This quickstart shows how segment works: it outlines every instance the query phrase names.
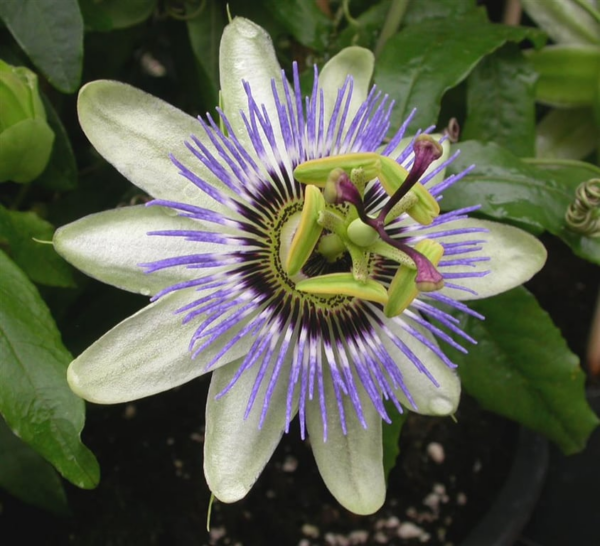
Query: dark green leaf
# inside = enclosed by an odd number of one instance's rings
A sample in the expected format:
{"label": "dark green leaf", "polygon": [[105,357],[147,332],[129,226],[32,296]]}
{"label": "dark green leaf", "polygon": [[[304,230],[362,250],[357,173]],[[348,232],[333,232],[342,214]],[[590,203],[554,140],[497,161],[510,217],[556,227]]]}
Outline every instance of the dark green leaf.
{"label": "dark green leaf", "polygon": [[59,515],[66,515],[68,511],[66,496],[60,479],[54,469],[38,454],[13,434],[0,416],[0,486],[14,496],[25,502]]}
{"label": "dark green leaf", "polygon": [[402,428],[409,414],[408,410],[405,410],[403,414],[399,414],[394,406],[389,404],[388,413],[392,418],[392,423],[390,424],[383,422],[382,427],[383,456],[384,474],[387,481],[390,471],[395,467],[397,458],[400,451],[398,443]]}
{"label": "dark green leaf", "polygon": [[411,25],[431,19],[442,19],[449,20],[457,19],[466,14],[473,13],[476,9],[476,0],[418,0],[409,2],[404,18],[405,25]]}
{"label": "dark green leaf", "polygon": [[113,24],[110,17],[102,8],[102,4],[99,4],[93,0],[78,0],[82,16],[84,23],[85,31],[107,32],[113,29]]}
{"label": "dark green leaf", "polygon": [[461,315],[461,327],[479,343],[469,349],[469,354],[465,355],[453,349],[446,350],[457,365],[465,391],[476,398],[483,407],[519,422],[526,426],[542,433],[558,444],[565,453],[570,454],[583,449],[590,434],[600,422],[586,402],[584,385],[585,376],[579,365],[578,359],[568,348],[560,333],[547,314],[527,290],[521,287],[495,297],[471,303],[470,307],[486,317],[484,321],[465,315]]}
{"label": "dark green leaf", "polygon": [[303,0],[288,0],[284,2],[280,0],[264,0],[264,8],[272,13],[273,16],[283,27],[290,34],[300,43],[305,46],[320,52],[324,51],[327,47],[329,35],[332,28],[332,22],[318,7],[316,2]]}
{"label": "dark green leaf", "polygon": [[205,0],[203,9],[194,17],[187,20],[187,28],[193,52],[201,71],[200,75],[206,103],[212,105],[218,105],[220,87],[219,78],[219,47],[222,33],[225,25],[225,21],[221,11],[219,3],[215,0]]}
{"label": "dark green leaf", "polygon": [[73,287],[75,283],[72,276],[72,269],[55,251],[51,244],[45,244],[37,241],[51,241],[55,230],[53,226],[32,212],[9,211],[0,205],[0,245],[29,277],[33,281],[43,285],[63,287]]}
{"label": "dark green leaf", "polygon": [[474,141],[469,141],[455,145],[462,153],[448,168],[448,174],[459,173],[474,163],[476,167],[460,181],[445,192],[441,205],[446,210],[476,205],[481,205],[480,212],[489,217],[516,223],[536,234],[546,230],[557,236],[567,243],[577,255],[596,263],[600,263],[600,239],[581,235],[569,230],[565,221],[565,214],[570,204],[575,198],[575,189],[581,181],[573,177],[562,176],[558,177],[553,173],[536,167],[521,160],[506,150],[492,143],[484,144]]}
{"label": "dark green leaf", "polygon": [[47,117],[47,121],[50,127],[54,131],[55,138],[49,162],[46,168],[43,172],[33,183],[54,191],[65,191],[77,188],[78,178],[77,167],[75,159],[68,135],[56,112],[46,97],[42,93],[42,97]]}
{"label": "dark green leaf", "polygon": [[0,16],[16,40],[34,64],[56,88],[63,92],[71,93],[77,90],[80,82],[83,57],[83,22],[77,0],[1,0],[0,5]]}
{"label": "dark green leaf", "polygon": [[156,8],[157,0],[103,0],[100,2],[97,0],[79,0],[79,2],[86,26],[89,30],[104,31],[126,28],[140,23],[148,19]]}
{"label": "dark green leaf", "polygon": [[437,119],[443,94],[466,78],[481,59],[508,41],[519,42],[527,38],[533,39],[539,36],[539,31],[530,28],[506,26],[488,23],[478,11],[452,21],[433,19],[409,26],[388,41],[376,63],[375,80],[378,86],[397,101],[392,116],[392,128],[398,128],[415,107],[418,111],[409,127],[409,133],[433,124]]}
{"label": "dark green leaf", "polygon": [[79,487],[92,488],[97,485],[99,478],[98,464],[93,454],[81,443],[80,434],[84,424],[85,404],[69,388],[66,381],[66,369],[72,357],[62,344],[59,333],[45,304],[34,287],[20,270],[4,253],[0,251],[0,355],[0,412],[13,432],[46,459],[67,479]]}
{"label": "dark green leaf", "polygon": [[467,79],[467,116],[462,138],[496,142],[520,157],[530,157],[534,155],[535,130],[535,94],[534,89],[536,74],[515,44],[507,44],[500,49],[483,59]]}

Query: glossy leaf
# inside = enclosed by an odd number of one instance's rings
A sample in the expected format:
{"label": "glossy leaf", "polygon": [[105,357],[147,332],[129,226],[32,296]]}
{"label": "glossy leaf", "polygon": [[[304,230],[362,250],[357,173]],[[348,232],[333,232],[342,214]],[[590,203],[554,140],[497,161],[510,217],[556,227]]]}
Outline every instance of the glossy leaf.
{"label": "glossy leaf", "polygon": [[596,263],[600,263],[600,239],[583,236],[569,230],[565,222],[565,214],[569,205],[575,199],[575,189],[582,180],[566,176],[557,177],[552,173],[538,168],[521,160],[506,150],[492,143],[484,144],[474,141],[469,141],[455,145],[462,153],[448,168],[448,174],[456,174],[475,163],[475,168],[457,184],[445,192],[441,205],[445,211],[465,206],[481,205],[479,212],[489,217],[516,223],[532,232],[539,233],[546,230],[560,238],[568,244],[576,254]]}
{"label": "glossy leaf", "polygon": [[462,136],[464,140],[473,139],[496,142],[521,157],[534,156],[535,114],[535,95],[534,88],[536,75],[515,44],[508,44],[482,60],[467,80],[467,117]]}
{"label": "glossy leaf", "polygon": [[1,0],[0,5],[0,16],[13,36],[35,65],[59,91],[70,93],[76,91],[80,82],[83,57],[83,22],[77,0]]}
{"label": "glossy leaf", "polygon": [[56,252],[51,244],[45,244],[38,241],[51,241],[54,231],[54,227],[33,212],[26,212],[10,211],[0,206],[0,247],[7,251],[15,262],[31,280],[37,283],[50,286],[71,287],[75,285],[72,275],[72,269]]}
{"label": "glossy leaf", "polygon": [[468,356],[448,348],[447,353],[457,364],[464,389],[478,400],[483,407],[519,422],[545,435],[558,444],[567,455],[583,450],[589,435],[600,422],[585,399],[585,375],[579,366],[578,358],[568,348],[560,333],[547,314],[528,291],[522,287],[492,298],[471,303],[470,307],[486,317],[484,321],[465,315],[461,316],[461,328],[478,340],[478,344],[470,349]]}
{"label": "glossy leaf", "polygon": [[34,505],[59,515],[64,515],[68,512],[67,501],[61,481],[55,470],[42,457],[13,434],[2,418],[0,416],[0,487],[24,502]]}
{"label": "glossy leaf", "polygon": [[72,357],[62,344],[60,336],[48,309],[35,288],[21,271],[4,253],[0,252],[0,354],[0,412],[13,432],[46,459],[68,480],[81,488],[94,488],[99,480],[98,464],[93,454],[81,443],[80,434],[84,424],[85,403],[69,389],[66,379],[66,369]]}
{"label": "glossy leaf", "polygon": [[375,82],[397,101],[392,116],[392,127],[397,128],[413,109],[417,107],[417,112],[408,130],[413,133],[420,128],[425,128],[436,122],[439,113],[441,99],[445,92],[464,80],[483,57],[497,49],[508,41],[519,42],[527,38],[537,40],[541,36],[536,29],[489,24],[479,11],[457,19],[450,24],[444,19],[427,20],[407,27],[388,41],[376,63]]}

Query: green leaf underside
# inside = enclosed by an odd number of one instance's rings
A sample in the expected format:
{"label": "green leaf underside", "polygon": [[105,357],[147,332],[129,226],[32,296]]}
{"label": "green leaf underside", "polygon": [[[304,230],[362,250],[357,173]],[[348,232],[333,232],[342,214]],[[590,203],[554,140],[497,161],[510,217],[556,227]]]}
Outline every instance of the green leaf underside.
{"label": "green leaf underside", "polygon": [[83,57],[83,22],[77,0],[1,0],[0,5],[0,16],[16,40],[34,64],[58,90],[69,93],[77,89],[80,82]]}
{"label": "green leaf underside", "polygon": [[530,64],[523,56],[516,45],[511,43],[506,45],[482,60],[472,73],[467,81],[467,118],[461,137],[464,141],[474,138],[484,141],[492,141],[507,148],[516,155],[522,157],[534,157],[535,125],[535,98],[534,87],[536,76]]}
{"label": "green leaf underside", "polygon": [[576,254],[590,261],[600,264],[600,239],[588,237],[569,230],[566,225],[564,217],[568,207],[575,198],[575,189],[583,180],[577,178],[577,171],[573,171],[573,177],[564,171],[559,175],[555,172],[543,170],[521,160],[506,150],[492,143],[485,144],[475,141],[469,141],[455,145],[462,153],[448,168],[447,174],[456,174],[473,164],[477,166],[457,184],[445,192],[441,205],[444,210],[448,210],[480,204],[481,208],[478,212],[493,218],[514,222],[531,231],[539,233],[545,230],[557,236],[569,245]]}
{"label": "green leaf underside", "polygon": [[13,260],[28,276],[32,281],[44,285],[62,287],[71,287],[75,286],[72,274],[72,269],[67,262],[58,255],[51,244],[45,244],[35,241],[51,241],[54,231],[53,226],[32,212],[9,211],[0,205],[0,248],[6,250]]}
{"label": "green leaf underside", "polygon": [[579,365],[578,358],[569,349],[548,315],[525,288],[519,287],[496,297],[471,303],[470,307],[487,317],[483,321],[464,315],[460,316],[462,329],[478,340],[478,344],[469,349],[469,354],[465,355],[447,347],[448,356],[457,364],[463,387],[485,408],[517,421],[545,435],[558,444],[567,455],[583,449],[590,434],[600,421],[586,403],[584,386],[585,376]]}
{"label": "green leaf underside", "polygon": [[0,354],[0,412],[13,432],[51,463],[67,479],[79,487],[92,488],[97,485],[99,478],[98,464],[94,456],[80,441],[80,434],[84,424],[85,403],[72,393],[66,382],[66,369],[72,357],[62,344],[60,336],[48,309],[35,288],[4,253],[0,252]]}
{"label": "green leaf underside", "polygon": [[417,112],[408,129],[409,134],[435,123],[438,117],[441,99],[445,92],[464,80],[482,58],[509,41],[519,42],[527,38],[538,41],[541,34],[536,28],[512,27],[488,23],[483,12],[476,11],[457,19],[450,25],[446,19],[432,19],[407,27],[388,41],[376,63],[375,81],[379,88],[383,89],[396,101],[391,120],[392,128],[396,129],[416,106]]}
{"label": "green leaf underside", "polygon": [[0,487],[24,502],[34,505],[59,515],[64,515],[68,513],[67,501],[63,487],[59,477],[53,468],[42,457],[13,434],[2,418],[0,416]]}

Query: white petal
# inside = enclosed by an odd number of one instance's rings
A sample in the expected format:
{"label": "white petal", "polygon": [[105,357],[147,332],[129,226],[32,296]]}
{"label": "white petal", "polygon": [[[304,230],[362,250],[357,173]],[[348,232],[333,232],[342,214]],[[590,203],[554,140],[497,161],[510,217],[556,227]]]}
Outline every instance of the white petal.
{"label": "white petal", "polygon": [[[182,315],[174,314],[177,309],[194,300],[194,292],[187,290],[168,295],[121,322],[87,349],[69,365],[67,377],[72,390],[84,399],[101,404],[111,404],[134,400],[155,394],[185,383],[205,373],[204,367],[218,352],[227,340],[219,340],[208,348],[197,358],[193,360],[188,347],[198,322],[192,321],[186,325],[182,325]],[[250,340],[242,339],[214,365],[214,369],[240,357],[248,352]]]}
{"label": "white petal", "polygon": [[79,93],[78,110],[80,123],[87,137],[101,155],[134,184],[156,198],[189,203],[215,210],[222,210],[222,206],[210,198],[180,174],[169,158],[170,152],[200,177],[220,189],[222,185],[187,149],[183,143],[193,134],[206,141],[203,130],[198,120],[157,98],[125,84],[112,81],[95,81],[84,86]]}
{"label": "white petal", "polygon": [[357,418],[351,402],[346,396],[343,400],[348,434],[344,435],[341,427],[335,392],[328,376],[325,380],[325,395],[328,418],[327,441],[324,440],[321,410],[317,396],[307,403],[306,421],[312,448],[320,473],[328,489],[341,505],[356,514],[365,515],[375,513],[385,502],[386,489],[383,465],[382,428],[381,418],[361,386],[358,388],[364,414],[368,427],[364,429]]}
{"label": "white petal", "polygon": [[[427,415],[448,415],[454,413],[460,401],[461,386],[459,378],[455,370],[447,366],[433,351],[407,332],[392,319],[385,323],[392,331],[413,353],[439,385],[435,385],[427,375],[419,370],[397,346],[382,332],[380,336],[386,349],[398,366],[403,376],[405,384],[417,407],[415,409],[399,388],[397,392],[398,398],[404,406],[420,414]],[[428,332],[408,319],[404,319],[433,345],[438,346],[435,338]]]}
{"label": "white petal", "polygon": [[319,77],[319,83],[324,92],[324,108],[326,124],[328,122],[334,107],[338,91],[343,86],[347,76],[352,76],[354,80],[352,98],[349,109],[348,120],[353,119],[360,105],[366,100],[374,68],[374,54],[369,50],[361,47],[353,46],[344,49],[328,61],[323,68]]}
{"label": "white petal", "polygon": [[[445,225],[453,229],[474,228],[480,227],[490,231],[486,233],[476,233],[445,237],[443,242],[454,242],[463,240],[484,240],[483,250],[475,255],[490,258],[489,261],[478,262],[472,266],[440,266],[440,273],[473,272],[490,271],[486,276],[452,280],[453,283],[458,284],[476,292],[476,295],[471,293],[446,287],[442,289],[442,293],[457,300],[466,300],[479,299],[494,296],[518,286],[532,278],[543,266],[546,260],[547,252],[539,240],[523,230],[501,223],[475,219],[464,219]],[[437,230],[445,229],[443,226]]]}
{"label": "white petal", "polygon": [[286,425],[286,411],[287,377],[280,377],[274,391],[263,426],[259,430],[259,423],[262,410],[262,402],[269,379],[269,373],[264,379],[252,409],[246,420],[244,416],[252,388],[259,369],[259,364],[255,363],[253,367],[243,373],[231,390],[220,399],[214,399],[230,382],[237,370],[238,366],[232,365],[215,371],[212,378],[208,395],[206,414],[206,428],[204,454],[204,467],[206,479],[212,493],[223,502],[230,503],[241,499],[248,493],[256,481],[278,445]]}
{"label": "white petal", "polygon": [[[253,96],[259,106],[264,104],[268,113],[273,114],[276,110],[270,81],[274,78],[280,99],[284,97],[281,82],[281,68],[276,57],[271,38],[265,30],[245,18],[237,17],[224,29],[220,46],[220,80],[223,105],[228,118],[241,143],[248,145],[249,141],[240,111],[248,112],[248,98],[241,81],[249,82]],[[280,134],[278,123],[273,122],[276,135]]]}
{"label": "white petal", "polygon": [[54,236],[54,246],[58,253],[79,269],[94,278],[122,289],[147,295],[155,294],[162,289],[180,282],[200,277],[197,269],[188,269],[183,266],[174,267],[147,274],[140,265],[158,260],[180,256],[224,251],[224,245],[185,241],[183,237],[148,235],[150,231],[173,230],[214,230],[212,225],[175,215],[171,210],[160,207],[135,206],[120,208],[88,216],[58,229]]}

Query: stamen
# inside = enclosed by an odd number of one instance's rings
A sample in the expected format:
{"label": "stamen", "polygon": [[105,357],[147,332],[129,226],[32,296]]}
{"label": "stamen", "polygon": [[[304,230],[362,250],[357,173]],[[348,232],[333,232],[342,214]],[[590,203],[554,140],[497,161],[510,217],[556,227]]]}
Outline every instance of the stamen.
{"label": "stamen", "polygon": [[325,208],[324,200],[320,190],[314,186],[307,186],[305,193],[305,200],[299,224],[291,243],[285,266],[287,273],[292,276],[298,273],[302,268],[312,253],[319,239],[323,228],[318,222],[319,215]]}
{"label": "stamen", "polygon": [[388,295],[383,285],[371,279],[367,279],[364,281],[357,281],[352,273],[332,273],[303,280],[296,284],[296,290],[313,294],[333,296],[344,295],[354,297],[365,300],[385,304],[388,299]]}
{"label": "stamen", "polygon": [[413,301],[418,295],[420,291],[430,291],[433,285],[433,291],[441,287],[436,283],[432,283],[428,281],[418,281],[419,275],[423,276],[423,271],[427,271],[426,275],[430,274],[428,268],[423,266],[424,263],[428,264],[438,276],[439,274],[431,262],[438,264],[444,252],[442,245],[432,240],[426,239],[417,244],[410,254],[407,252],[414,260],[417,265],[417,271],[403,266],[398,269],[390,285],[388,292],[389,298],[384,308],[384,313],[389,317],[399,316]]}

